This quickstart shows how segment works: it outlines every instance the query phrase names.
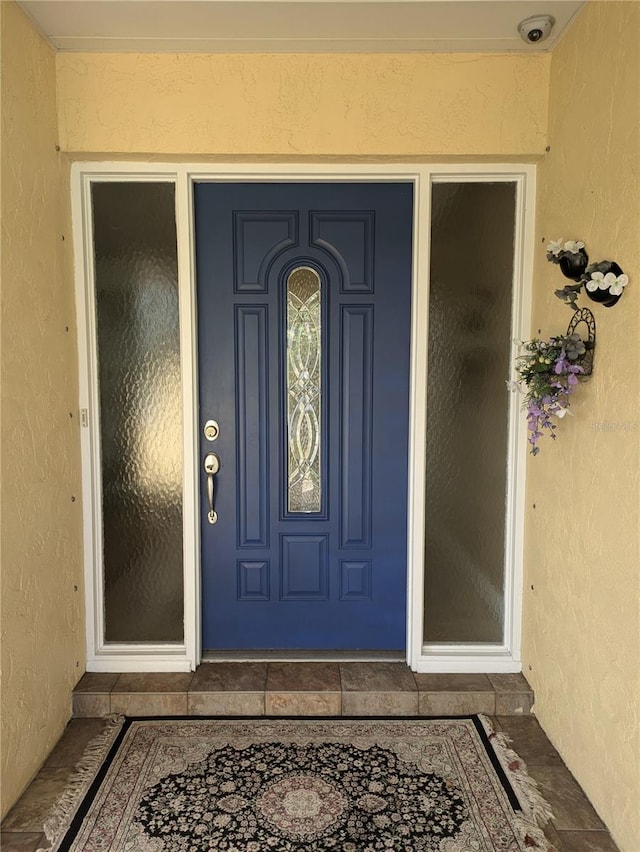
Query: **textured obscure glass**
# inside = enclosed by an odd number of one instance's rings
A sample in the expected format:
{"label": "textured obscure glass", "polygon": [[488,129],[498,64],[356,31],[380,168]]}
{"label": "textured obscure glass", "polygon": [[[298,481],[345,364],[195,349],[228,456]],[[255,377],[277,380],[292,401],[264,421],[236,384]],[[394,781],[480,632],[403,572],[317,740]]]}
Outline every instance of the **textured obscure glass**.
{"label": "textured obscure glass", "polygon": [[110,183],[94,183],[92,191],[93,205],[102,468],[105,624],[106,642],[170,642],[183,640],[182,472],[181,407],[176,240],[174,186],[169,183]]}
{"label": "textured obscure glass", "polygon": [[290,512],[317,512],[321,511],[320,446],[321,377],[321,283],[318,274],[308,267],[299,267],[290,274],[287,281],[287,387],[288,457],[288,508]]}
{"label": "textured obscure glass", "polygon": [[425,605],[424,640],[429,643],[501,643],[503,638],[504,604],[505,515],[507,472],[508,397],[504,387],[509,373],[515,203],[514,183],[438,183],[433,186],[432,201],[428,363]]}

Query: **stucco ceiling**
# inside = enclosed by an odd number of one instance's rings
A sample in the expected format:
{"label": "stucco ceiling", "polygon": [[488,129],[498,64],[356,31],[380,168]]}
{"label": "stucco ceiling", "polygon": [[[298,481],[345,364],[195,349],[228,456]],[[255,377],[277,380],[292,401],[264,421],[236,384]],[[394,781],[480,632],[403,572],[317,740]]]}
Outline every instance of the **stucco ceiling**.
{"label": "stucco ceiling", "polygon": [[[20,5],[56,49],[67,51],[207,52],[377,52],[428,51],[432,52],[545,51],[552,49],[583,3],[572,0],[392,0],[207,0],[20,0]],[[518,35],[517,26],[520,21],[535,14],[550,14],[557,20],[547,41],[536,45],[526,45]]]}

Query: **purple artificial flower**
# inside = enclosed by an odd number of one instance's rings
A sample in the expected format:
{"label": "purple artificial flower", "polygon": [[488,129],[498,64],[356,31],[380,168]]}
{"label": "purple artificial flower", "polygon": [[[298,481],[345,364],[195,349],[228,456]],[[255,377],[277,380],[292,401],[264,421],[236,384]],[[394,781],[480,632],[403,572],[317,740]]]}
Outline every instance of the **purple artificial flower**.
{"label": "purple artificial flower", "polygon": [[516,363],[517,381],[510,384],[510,388],[518,387],[525,395],[525,401],[528,435],[528,440],[531,445],[531,452],[535,455],[539,452],[538,441],[545,434],[549,434],[555,441],[556,419],[561,419],[568,413],[569,399],[579,381],[579,376],[585,370],[575,361],[587,350],[579,335],[574,333],[568,336],[551,337],[547,342],[536,339],[523,344],[524,354],[519,356]]}

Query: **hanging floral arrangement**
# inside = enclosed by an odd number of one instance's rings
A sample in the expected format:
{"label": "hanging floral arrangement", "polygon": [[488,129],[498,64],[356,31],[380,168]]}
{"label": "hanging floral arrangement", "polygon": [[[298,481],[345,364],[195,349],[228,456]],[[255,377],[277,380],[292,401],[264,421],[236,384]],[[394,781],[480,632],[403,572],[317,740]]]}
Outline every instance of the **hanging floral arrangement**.
{"label": "hanging floral arrangement", "polygon": [[587,345],[576,332],[543,340],[535,339],[521,344],[523,353],[517,357],[515,368],[518,379],[508,384],[511,390],[523,392],[531,453],[536,456],[540,450],[538,442],[545,434],[555,440],[557,421],[568,413],[571,397],[585,369],[580,363],[587,351]]}

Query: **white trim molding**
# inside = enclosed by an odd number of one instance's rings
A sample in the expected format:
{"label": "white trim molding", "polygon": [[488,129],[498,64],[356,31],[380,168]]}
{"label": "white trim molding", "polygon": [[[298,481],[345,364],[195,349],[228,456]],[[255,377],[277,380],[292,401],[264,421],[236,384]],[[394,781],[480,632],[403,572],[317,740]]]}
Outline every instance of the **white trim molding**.
{"label": "white trim molding", "polygon": [[[416,492],[411,503],[415,552],[414,564],[417,575],[411,587],[414,631],[409,644],[408,664],[417,672],[519,672],[521,668],[521,651],[523,568],[522,564],[526,461],[528,447],[525,420],[520,416],[516,394],[509,395],[509,408],[504,567],[504,621],[502,642],[494,644],[427,644],[423,643],[424,629],[424,499],[429,460],[425,456],[419,461],[419,447],[426,448],[428,305],[429,283],[416,302],[416,315],[420,309],[422,340],[414,338],[414,360],[425,377],[414,384],[413,403],[413,422],[421,445],[412,447],[414,486]],[[531,291],[535,218],[535,167],[530,165],[489,165],[480,167],[469,164],[463,165],[430,167],[429,188],[424,193],[424,216],[430,228],[430,184],[438,182],[510,182],[516,185],[510,364],[514,364],[517,348],[516,340],[528,338],[531,312]],[[428,267],[430,243],[428,235],[421,243],[422,260]],[[511,375],[504,378],[514,379],[512,365]]]}
{"label": "white trim molding", "polygon": [[[407,663],[417,672],[500,672],[520,670],[524,488],[526,457],[526,431],[514,397],[510,403],[506,543],[505,623],[504,640],[500,645],[423,645],[424,502],[426,474],[426,434],[430,211],[431,184],[436,181],[508,181],[516,183],[517,198],[512,327],[512,337],[528,337],[534,225],[535,167],[528,165],[432,165],[398,164],[371,165],[195,164],[119,162],[76,162],[72,169],[72,200],[80,377],[79,408],[88,411],[88,427],[81,430],[86,605],[87,671],[190,671],[201,661],[200,504],[198,473],[197,312],[194,259],[193,184],[199,181],[293,182],[316,181],[412,182],[414,189],[414,204],[408,514],[407,621]],[[183,422],[184,643],[172,645],[111,644],[104,641],[104,607],[102,582],[101,481],[93,245],[90,193],[94,181],[170,181],[176,185],[176,208]]]}
{"label": "white trim molding", "polygon": [[[195,302],[191,293],[190,211],[184,202],[188,192],[180,192],[180,178],[175,168],[137,164],[76,164],[72,168],[72,206],[76,283],[76,309],[78,320],[79,380],[79,408],[85,412],[81,432],[86,619],[87,671],[191,671],[200,661],[199,636],[199,549],[196,458],[197,400],[195,370]],[[93,182],[170,182],[176,185],[176,221],[177,225],[180,344],[182,384],[184,625],[184,640],[180,643],[107,643],[104,638],[104,613],[101,464],[95,285],[91,188]]]}

